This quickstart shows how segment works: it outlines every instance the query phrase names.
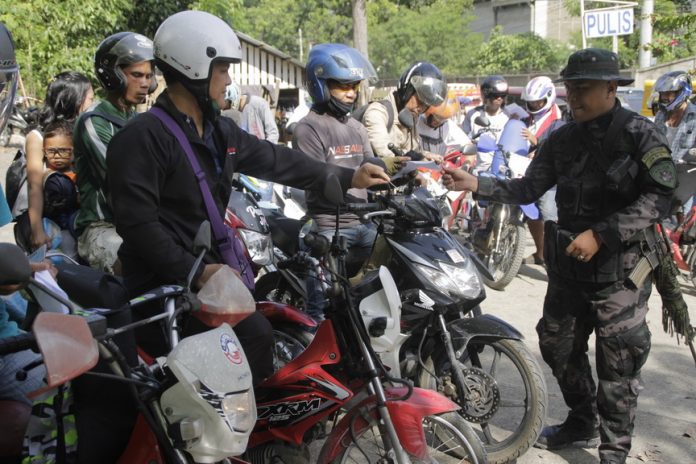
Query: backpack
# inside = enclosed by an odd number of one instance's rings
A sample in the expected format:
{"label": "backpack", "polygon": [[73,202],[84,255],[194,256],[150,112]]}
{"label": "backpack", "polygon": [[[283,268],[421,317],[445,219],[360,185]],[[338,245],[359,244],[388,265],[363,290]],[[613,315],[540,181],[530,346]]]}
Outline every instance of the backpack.
{"label": "backpack", "polygon": [[5,186],[5,192],[7,201],[14,219],[28,209],[27,163],[26,156],[23,150],[19,149],[17,152],[6,173]]}
{"label": "backpack", "polygon": [[386,99],[384,100],[379,100],[371,102],[358,108],[351,113],[351,118],[352,117],[362,123],[364,123],[363,119],[366,111],[369,106],[374,103],[378,103],[383,105],[386,109],[388,114],[388,119],[387,130],[391,130],[391,128],[394,122],[394,111],[392,106],[390,100]]}

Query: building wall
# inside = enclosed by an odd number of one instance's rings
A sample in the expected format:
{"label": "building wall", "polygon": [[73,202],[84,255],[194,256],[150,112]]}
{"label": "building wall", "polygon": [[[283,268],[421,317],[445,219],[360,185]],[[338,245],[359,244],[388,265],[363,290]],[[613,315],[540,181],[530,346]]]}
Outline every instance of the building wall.
{"label": "building wall", "polygon": [[573,32],[581,29],[581,19],[571,17],[565,9],[561,0],[537,0],[533,2],[529,0],[477,0],[474,4],[474,14],[476,18],[471,26],[471,31],[483,34],[487,39],[491,29],[496,25],[501,25],[504,34],[513,34],[533,32],[544,38],[549,38],[565,42],[569,40]]}

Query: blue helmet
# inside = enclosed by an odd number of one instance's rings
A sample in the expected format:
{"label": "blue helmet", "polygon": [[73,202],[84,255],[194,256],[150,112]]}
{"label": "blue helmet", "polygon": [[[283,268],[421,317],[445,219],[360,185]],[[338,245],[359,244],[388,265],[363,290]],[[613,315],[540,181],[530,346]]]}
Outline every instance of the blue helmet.
{"label": "blue helmet", "polygon": [[675,109],[691,95],[692,91],[692,84],[689,74],[683,71],[672,71],[661,76],[656,82],[654,86],[653,91],[658,93],[671,91],[678,92],[677,96],[669,103],[663,103],[658,100],[659,107],[665,111],[671,111]]}
{"label": "blue helmet", "polygon": [[333,80],[343,83],[359,82],[367,79],[371,82],[376,81],[376,73],[372,65],[358,50],[342,44],[329,43],[314,46],[310,51],[306,67],[306,85],[309,93],[315,103],[323,103],[330,100],[330,94],[327,84],[327,80]]}

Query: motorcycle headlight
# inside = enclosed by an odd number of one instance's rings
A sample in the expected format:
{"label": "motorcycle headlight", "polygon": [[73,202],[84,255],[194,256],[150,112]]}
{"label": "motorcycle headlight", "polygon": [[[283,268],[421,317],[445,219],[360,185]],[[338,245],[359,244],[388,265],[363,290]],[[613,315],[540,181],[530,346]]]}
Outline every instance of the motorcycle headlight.
{"label": "motorcycle headlight", "polygon": [[457,294],[468,299],[474,299],[478,297],[482,289],[482,285],[478,273],[470,260],[465,260],[459,267],[442,262],[438,263],[440,267],[453,283],[455,287]]}
{"label": "motorcycle headlight", "polygon": [[222,400],[221,404],[222,410],[225,415],[230,426],[235,431],[244,433],[250,430],[255,423],[256,419],[253,394],[246,390],[245,392],[228,395]]}
{"label": "motorcycle headlight", "polygon": [[441,270],[435,269],[424,265],[414,264],[427,278],[427,280],[442,292],[452,297],[461,297],[469,299],[475,299],[481,293],[481,283],[475,270],[470,268],[470,263],[463,263],[461,267],[439,262]]}
{"label": "motorcycle headlight", "polygon": [[255,231],[247,229],[238,229],[245,244],[251,260],[257,265],[264,266],[272,263],[273,257],[273,249],[270,235],[265,235]]}

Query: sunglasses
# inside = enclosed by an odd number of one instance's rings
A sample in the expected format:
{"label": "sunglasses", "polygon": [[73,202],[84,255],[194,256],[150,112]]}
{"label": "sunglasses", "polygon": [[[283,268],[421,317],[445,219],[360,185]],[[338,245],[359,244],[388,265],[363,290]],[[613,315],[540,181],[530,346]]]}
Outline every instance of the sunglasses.
{"label": "sunglasses", "polygon": [[489,94],[488,98],[492,100],[497,99],[505,99],[507,95],[505,94],[500,94],[496,93],[494,94]]}

